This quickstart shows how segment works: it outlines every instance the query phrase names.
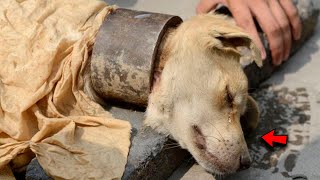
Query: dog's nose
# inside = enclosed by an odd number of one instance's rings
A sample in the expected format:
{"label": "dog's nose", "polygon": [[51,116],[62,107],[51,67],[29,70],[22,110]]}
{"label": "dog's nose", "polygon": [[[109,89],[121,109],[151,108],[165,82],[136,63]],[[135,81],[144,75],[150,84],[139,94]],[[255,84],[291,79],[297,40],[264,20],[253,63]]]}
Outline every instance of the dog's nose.
{"label": "dog's nose", "polygon": [[247,169],[250,167],[251,163],[251,159],[249,155],[241,155],[240,158],[240,165],[238,171],[242,170]]}

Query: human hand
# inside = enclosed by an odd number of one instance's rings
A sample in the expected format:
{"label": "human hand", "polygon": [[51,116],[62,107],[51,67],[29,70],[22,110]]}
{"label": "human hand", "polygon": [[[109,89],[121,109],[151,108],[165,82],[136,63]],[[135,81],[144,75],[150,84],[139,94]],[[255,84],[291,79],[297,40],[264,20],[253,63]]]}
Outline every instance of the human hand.
{"label": "human hand", "polygon": [[253,39],[253,40],[261,52],[262,59],[266,59],[266,52],[265,50],[254,23],[253,17],[255,17],[260,26],[265,33],[269,42],[272,58],[273,65],[280,65],[283,61],[288,59],[293,39],[294,40],[299,40],[301,35],[301,21],[297,10],[292,1],[293,0],[200,0],[196,10],[198,14],[206,13],[216,8],[218,4],[222,4],[228,7],[232,14],[237,24],[249,33]]}

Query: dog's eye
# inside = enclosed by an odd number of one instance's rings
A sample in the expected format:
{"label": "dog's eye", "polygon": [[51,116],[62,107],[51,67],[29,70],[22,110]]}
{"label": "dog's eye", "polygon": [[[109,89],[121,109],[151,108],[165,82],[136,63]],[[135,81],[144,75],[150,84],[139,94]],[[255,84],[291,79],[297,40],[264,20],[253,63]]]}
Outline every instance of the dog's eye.
{"label": "dog's eye", "polygon": [[233,106],[233,97],[230,92],[228,84],[226,87],[226,91],[225,100],[230,108],[234,107]]}

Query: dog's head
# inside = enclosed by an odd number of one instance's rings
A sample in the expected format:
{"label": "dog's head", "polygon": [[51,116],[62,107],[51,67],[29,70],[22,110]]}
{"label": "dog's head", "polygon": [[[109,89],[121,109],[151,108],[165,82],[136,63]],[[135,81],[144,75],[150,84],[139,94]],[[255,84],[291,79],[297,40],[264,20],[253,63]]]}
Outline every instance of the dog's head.
{"label": "dog's head", "polygon": [[241,54],[240,49],[248,49],[258,65],[262,64],[258,50],[251,40],[249,36],[240,29],[224,16],[212,15],[200,15],[183,23],[175,30],[169,34],[164,43],[162,49],[163,58],[167,61],[162,72],[160,80],[154,87],[152,92],[149,97],[149,102],[147,110],[145,124],[163,133],[170,135],[184,148],[188,149],[197,161],[201,165],[210,172],[218,174],[225,174],[234,172],[250,164],[250,158],[240,123],[240,116],[247,113],[253,121],[257,122],[258,114],[258,110],[254,100],[248,94],[248,82],[240,64]]}

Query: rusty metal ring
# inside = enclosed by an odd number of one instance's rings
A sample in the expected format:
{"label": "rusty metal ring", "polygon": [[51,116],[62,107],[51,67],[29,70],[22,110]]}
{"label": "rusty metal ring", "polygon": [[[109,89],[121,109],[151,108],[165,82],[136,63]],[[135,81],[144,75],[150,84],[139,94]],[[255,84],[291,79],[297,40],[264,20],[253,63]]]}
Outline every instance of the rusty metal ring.
{"label": "rusty metal ring", "polygon": [[154,63],[158,47],[165,32],[169,28],[178,26],[182,21],[181,17],[176,16],[154,13],[130,10],[126,9],[119,9],[107,16],[98,33],[91,57],[91,78],[93,89],[104,99],[114,99],[139,105],[146,105],[152,84]]}

